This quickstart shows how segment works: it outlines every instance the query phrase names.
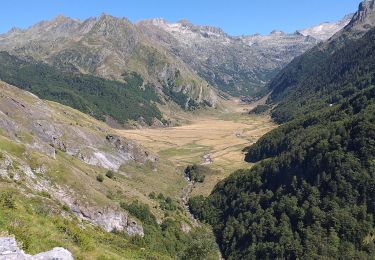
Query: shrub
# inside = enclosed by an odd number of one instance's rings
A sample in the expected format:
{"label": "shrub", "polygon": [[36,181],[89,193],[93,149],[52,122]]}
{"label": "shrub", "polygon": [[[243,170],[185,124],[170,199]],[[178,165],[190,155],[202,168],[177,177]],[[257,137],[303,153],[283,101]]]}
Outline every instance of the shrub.
{"label": "shrub", "polygon": [[97,174],[96,180],[99,182],[103,182],[104,180],[104,179],[103,175],[99,174],[98,176]]}
{"label": "shrub", "polygon": [[124,202],[121,202],[120,205],[123,209],[127,210],[130,214],[134,216],[140,220],[144,223],[153,225],[157,225],[156,219],[155,217],[150,210],[149,206],[138,201],[133,201],[132,203],[128,204]]}
{"label": "shrub", "polygon": [[106,177],[110,178],[108,179],[113,179],[114,178],[114,174],[115,174],[112,170],[108,170],[106,174]]}
{"label": "shrub", "polygon": [[270,109],[270,106],[266,105],[259,105],[257,106],[249,112],[251,113],[249,114],[254,114],[258,115],[262,114],[266,112]]}
{"label": "shrub", "polygon": [[0,196],[0,202],[1,206],[5,207],[6,208],[12,209],[16,209],[16,206],[14,194],[13,192],[7,191],[8,192],[3,192]]}
{"label": "shrub", "polygon": [[209,167],[201,165],[193,164],[195,165],[189,166],[185,169],[185,173],[186,177],[188,177],[190,181],[196,182],[200,182],[200,183],[204,182],[206,175],[210,173],[211,171]]}
{"label": "shrub", "polygon": [[149,198],[152,199],[156,199],[157,197],[155,192],[151,192],[149,195]]}

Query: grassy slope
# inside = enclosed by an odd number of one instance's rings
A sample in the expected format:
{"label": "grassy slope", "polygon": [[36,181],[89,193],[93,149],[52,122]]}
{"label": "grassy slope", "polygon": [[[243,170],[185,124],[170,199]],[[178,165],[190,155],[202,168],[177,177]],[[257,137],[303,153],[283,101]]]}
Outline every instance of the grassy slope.
{"label": "grassy slope", "polygon": [[[163,246],[157,245],[157,241],[145,241],[128,237],[123,234],[108,234],[86,223],[80,224],[71,213],[65,212],[64,205],[50,198],[48,194],[40,194],[27,188],[23,177],[19,181],[6,178],[0,178],[0,194],[4,195],[10,190],[14,191],[15,208],[8,208],[2,204],[0,212],[0,230],[14,234],[19,241],[23,243],[25,250],[29,253],[35,253],[42,250],[48,250],[57,245],[65,247],[72,251],[76,259],[94,259],[106,256],[110,259],[165,259],[172,258],[171,252],[164,248],[175,238],[160,231],[160,227],[151,227],[146,233],[146,239],[149,231],[156,235],[166,237]],[[121,202],[129,203],[135,200],[141,201],[149,206],[153,214],[161,221],[168,219],[191,226],[191,220],[184,210],[179,207],[174,210],[166,210],[161,207],[161,202],[154,199],[150,199],[148,195],[152,192],[161,193],[166,197],[170,197],[178,205],[180,194],[186,184],[183,175],[179,173],[171,163],[163,160],[158,163],[157,171],[153,171],[149,165],[140,166],[134,163],[124,165],[114,179],[105,178],[103,183],[98,182],[95,177],[99,174],[105,175],[106,169],[94,166],[90,166],[62,152],[58,152],[56,160],[50,158],[9,139],[0,132],[0,145],[1,161],[7,156],[12,156],[15,165],[6,171],[7,174],[16,173],[18,164],[29,164],[32,170],[44,165],[48,170],[46,174],[37,175],[37,180],[46,179],[52,183],[69,187],[76,192],[86,196],[86,200],[99,206],[112,205],[117,205]],[[53,102],[48,102],[50,108],[54,113],[56,121],[68,124],[77,124],[92,131],[97,131],[94,125],[109,132],[113,131],[105,124],[75,110]],[[1,93],[5,95],[13,95],[24,104],[34,103],[36,98],[18,89],[14,88]],[[178,225],[173,232],[181,232]],[[190,239],[190,235],[183,235],[184,239]],[[27,133],[20,133],[20,136],[27,136]],[[65,218],[60,215],[67,215],[71,217]]]}

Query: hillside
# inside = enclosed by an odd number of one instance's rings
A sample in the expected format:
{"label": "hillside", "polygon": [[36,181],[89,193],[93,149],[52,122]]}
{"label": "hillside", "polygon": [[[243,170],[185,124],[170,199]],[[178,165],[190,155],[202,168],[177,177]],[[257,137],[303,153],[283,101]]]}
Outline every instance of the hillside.
{"label": "hillside", "polygon": [[250,147],[246,157],[249,162],[260,162],[251,170],[239,170],[217,185],[212,193],[207,199],[197,197],[190,200],[191,208],[195,214],[212,225],[223,254],[228,259],[250,259],[281,258],[292,259],[331,258],[371,259],[375,255],[374,226],[375,181],[373,163],[375,158],[374,139],[374,127],[375,91],[374,87],[370,87],[341,105],[321,111],[292,122],[266,135],[256,144]]}
{"label": "hillside", "polygon": [[321,44],[309,51],[294,60],[279,73],[270,83],[268,87],[272,93],[268,100],[268,104],[277,104],[277,107],[271,113],[276,122],[282,123],[312,111],[337,103],[373,82],[374,69],[374,44],[375,30],[371,28],[375,27],[375,19],[372,17],[375,12],[373,1],[366,1],[360,5],[360,8],[351,21],[343,30],[339,32],[329,41]]}
{"label": "hillside", "polygon": [[[186,185],[185,177],[178,173],[172,164],[166,160],[160,161],[158,157],[147,151],[135,142],[123,137],[104,123],[73,109],[54,102],[42,100],[31,94],[0,81],[0,202],[1,236],[14,235],[28,254],[34,254],[57,247],[65,247],[78,259],[93,259],[107,257],[114,259],[143,259],[148,258],[173,259],[178,255],[182,257],[192,250],[210,259],[217,259],[217,249],[211,234],[204,226],[197,227],[180,203],[180,194]],[[197,243],[203,251],[196,251]]]}
{"label": "hillside", "polygon": [[375,174],[374,167],[375,153],[374,116],[375,102],[374,31],[368,22],[374,11],[374,1],[364,1],[348,26],[337,34],[330,40],[298,58],[285,68],[271,84],[277,85],[270,99],[276,106],[272,116],[280,122],[288,122],[267,134],[247,149],[246,161],[257,164],[252,170],[239,170],[217,185],[211,195],[206,198],[200,196],[190,199],[191,209],[196,216],[212,225],[220,247],[226,259],[314,259],[318,258],[339,259],[372,259],[375,254],[374,228]]}
{"label": "hillside", "polygon": [[0,52],[0,78],[4,81],[23,89],[29,91],[42,98],[63,104],[79,110],[100,120],[110,122],[110,119],[118,121],[118,125],[124,125],[131,120],[138,120],[141,118],[150,126],[155,119],[161,120],[163,116],[155,104],[161,100],[152,86],[145,85],[141,76],[135,73],[123,76],[127,83],[112,80],[108,80],[94,76],[75,73],[62,72],[58,69],[43,63],[25,60],[12,56],[5,52]]}

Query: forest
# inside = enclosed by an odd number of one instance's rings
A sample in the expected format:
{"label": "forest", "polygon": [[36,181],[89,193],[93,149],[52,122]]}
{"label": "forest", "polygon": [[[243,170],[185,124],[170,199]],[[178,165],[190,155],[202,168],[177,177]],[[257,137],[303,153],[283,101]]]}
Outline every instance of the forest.
{"label": "forest", "polygon": [[273,119],[279,123],[284,123],[300,116],[341,102],[354,94],[359,90],[366,88],[370,84],[374,84],[375,66],[375,28],[369,31],[366,35],[358,39],[347,39],[342,37],[326,43],[322,43],[308,52],[294,60],[281,71],[269,84],[268,88],[273,91],[268,101],[271,104],[279,104],[272,113]]}
{"label": "forest", "polygon": [[65,72],[44,63],[36,62],[32,60],[24,60],[11,55],[6,52],[0,52],[0,79],[8,83],[28,91],[43,99],[58,102],[81,111],[103,121],[108,115],[123,125],[129,120],[138,120],[141,116],[147,124],[151,124],[154,117],[160,119],[163,117],[154,103],[160,100],[153,87],[148,85],[142,88],[143,80],[137,73],[129,73],[124,75],[124,82],[109,80],[90,75],[70,72]]}
{"label": "forest", "polygon": [[345,44],[339,41],[326,46],[319,46],[295,60],[280,73],[271,84],[275,87],[270,101],[280,103],[272,112],[272,116],[277,122],[285,124],[265,135],[255,144],[247,148],[246,161],[257,164],[250,170],[239,170],[218,184],[210,196],[206,198],[202,196],[190,198],[189,205],[194,215],[212,226],[223,255],[227,259],[372,259],[375,254],[375,231],[374,227],[375,205],[375,84],[375,30],[371,30],[361,39],[346,40]]}

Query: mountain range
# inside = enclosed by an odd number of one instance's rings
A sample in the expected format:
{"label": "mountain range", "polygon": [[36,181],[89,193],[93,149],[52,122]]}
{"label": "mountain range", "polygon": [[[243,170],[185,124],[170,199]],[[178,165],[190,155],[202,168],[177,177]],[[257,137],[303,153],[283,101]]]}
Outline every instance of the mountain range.
{"label": "mountain range", "polygon": [[185,20],[175,23],[169,23],[162,19],[146,20],[133,24],[125,18],[118,18],[104,14],[97,18],[92,18],[82,21],[61,16],[49,21],[44,21],[24,30],[14,28],[7,33],[0,36],[0,49],[16,56],[43,62],[67,71],[94,75],[110,79],[123,80],[123,73],[137,72],[148,83],[152,84],[160,93],[171,91],[187,95],[184,105],[189,106],[187,101],[191,99],[200,103],[206,103],[211,106],[215,106],[218,100],[214,90],[218,90],[222,93],[237,96],[259,96],[267,91],[265,85],[278,71],[295,57],[316,45],[320,40],[326,40],[349,22],[350,15],[336,23],[327,23],[291,34],[275,31],[266,36],[256,35],[234,37],[227,34],[220,28],[194,25]]}

